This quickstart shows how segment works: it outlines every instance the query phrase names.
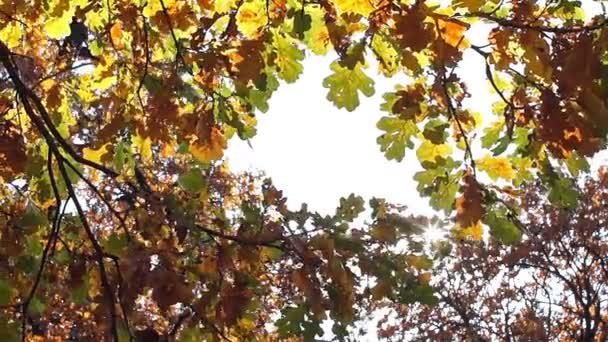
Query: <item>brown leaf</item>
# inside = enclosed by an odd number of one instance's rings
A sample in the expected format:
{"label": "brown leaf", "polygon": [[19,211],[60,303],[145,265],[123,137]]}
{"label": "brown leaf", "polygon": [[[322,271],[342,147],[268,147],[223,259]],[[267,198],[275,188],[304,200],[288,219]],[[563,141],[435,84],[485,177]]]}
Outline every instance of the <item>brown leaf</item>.
{"label": "brown leaf", "polygon": [[483,217],[484,211],[482,204],[482,195],[480,187],[472,173],[468,171],[463,178],[463,184],[461,188],[462,193],[461,196],[456,199],[456,222],[462,227],[468,227],[479,221]]}
{"label": "brown leaf", "polygon": [[402,48],[408,48],[415,52],[419,52],[428,46],[431,41],[435,38],[435,32],[432,24],[424,21],[427,16],[427,8],[423,5],[417,5],[404,13],[395,17],[395,27],[393,32]]}
{"label": "brown leaf", "polygon": [[0,122],[0,177],[5,181],[9,181],[13,179],[13,177],[24,171],[27,163],[27,157],[23,138],[18,128],[10,122],[6,121],[7,122]]}

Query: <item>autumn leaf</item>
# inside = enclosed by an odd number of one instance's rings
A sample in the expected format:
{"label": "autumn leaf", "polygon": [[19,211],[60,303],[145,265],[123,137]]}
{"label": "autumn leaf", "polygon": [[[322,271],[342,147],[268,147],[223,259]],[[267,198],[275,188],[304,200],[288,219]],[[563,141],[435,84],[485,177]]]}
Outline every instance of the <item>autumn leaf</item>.
{"label": "autumn leaf", "polygon": [[95,150],[87,147],[83,149],[83,156],[87,159],[97,163],[102,163],[103,160],[107,160],[107,156],[109,156],[110,152],[111,145],[112,144],[108,143],[102,146],[98,149]]}
{"label": "autumn leaf", "polygon": [[122,39],[123,36],[122,25],[120,22],[116,22],[111,28],[110,30],[110,34],[112,41],[114,45],[117,49],[121,49],[124,48],[124,43]]}
{"label": "autumn leaf", "polygon": [[434,25],[425,21],[428,13],[425,5],[417,5],[396,18],[395,25],[393,32],[402,48],[404,49],[408,48],[415,52],[421,51],[428,46],[435,37]]}
{"label": "autumn leaf", "polygon": [[[464,0],[460,1],[456,1],[454,6],[466,8],[470,11],[473,12],[479,10],[482,5],[486,4],[487,0]],[[495,1],[491,1],[489,2],[493,2]]]}
{"label": "autumn leaf", "polygon": [[492,180],[496,180],[502,178],[506,180],[510,180],[515,177],[515,173],[513,168],[511,164],[507,158],[503,157],[494,157],[487,155],[486,156],[476,161],[476,164],[479,170],[485,171]]}
{"label": "autumn leaf", "polygon": [[0,135],[0,177],[6,182],[10,181],[17,175],[26,170],[25,169],[27,164],[27,157],[23,138],[19,133],[18,129],[9,123],[10,124],[5,124],[3,132]]}
{"label": "autumn leaf", "polygon": [[354,111],[359,104],[359,92],[363,93],[365,96],[370,97],[375,93],[373,80],[363,73],[361,64],[358,64],[352,70],[342,66],[337,62],[333,62],[330,69],[335,72],[323,80],[323,86],[330,89],[326,98],[331,101],[339,108],[344,108],[349,111]]}
{"label": "autumn leaf", "polygon": [[[602,14],[575,1],[449,1],[323,0],[314,2],[287,0],[149,0],[142,3],[123,1],[13,1],[0,3],[0,341],[127,340],[258,340],[315,341],[330,332],[335,340],[387,339],[442,340],[562,340],[574,330],[589,340],[602,340],[602,326],[578,324],[585,321],[598,322],[599,305],[581,305],[571,298],[602,298],[605,285],[602,254],[607,248],[602,218],[606,216],[608,170],[590,171],[607,146],[606,60],[608,33]],[[335,213],[317,212],[318,203],[293,204],[260,169],[235,173],[223,158],[230,138],[251,141],[267,131],[256,127],[262,112],[269,112],[287,82],[306,95],[316,90],[296,87],[308,64],[326,68],[327,58],[308,58],[332,54],[329,75],[316,84],[335,107],[353,111],[375,93],[376,82],[397,85],[386,93],[376,118],[377,142],[384,157],[415,173],[417,204],[429,206],[422,217],[417,209],[375,197],[368,202],[354,193],[338,200]],[[377,317],[379,307],[389,315],[360,332],[368,317]],[[435,239],[429,232],[452,228],[452,237]],[[468,317],[472,327],[452,322],[454,317]],[[377,162],[361,154],[361,169]],[[487,88],[474,86],[476,76],[487,80]],[[477,114],[485,96],[491,110]],[[354,129],[346,120],[333,129]],[[314,178],[304,180],[313,188],[318,180]],[[591,285],[572,287],[583,279]],[[474,47],[467,39],[481,38]]]}
{"label": "autumn leaf", "polygon": [[440,19],[438,21],[442,39],[451,46],[462,49],[468,48],[471,45],[465,37],[465,32],[469,29],[470,25],[464,22],[457,20],[446,20]]}
{"label": "autumn leaf", "polygon": [[220,159],[223,155],[224,151],[227,147],[227,143],[226,139],[224,135],[218,127],[212,127],[210,131],[209,135],[207,139],[198,138],[193,141],[190,146],[190,151],[193,156],[200,161],[207,162],[214,160]]}
{"label": "autumn leaf", "polygon": [[463,227],[458,227],[455,232],[456,236],[461,239],[481,240],[483,235],[483,227],[481,221],[477,221],[477,222],[469,226]]}
{"label": "autumn leaf", "polygon": [[277,52],[275,62],[279,70],[279,76],[281,78],[289,83],[295,82],[301,73],[303,68],[299,61],[304,60],[304,53],[296,46],[295,41],[291,40],[287,37],[279,34],[275,34],[275,43],[277,48]]}
{"label": "autumn leaf", "polygon": [[374,9],[373,2],[366,0],[336,0],[335,3],[339,11],[343,13],[348,13],[359,14],[363,16],[363,17],[367,17]]}
{"label": "autumn leaf", "polygon": [[258,36],[262,28],[267,24],[266,7],[265,1],[261,0],[249,0],[240,7],[236,19],[237,25],[239,29],[243,34],[245,36],[249,38],[254,38]]}
{"label": "autumn leaf", "polygon": [[467,172],[463,178],[463,184],[461,188],[461,196],[456,199],[456,222],[462,227],[468,227],[475,224],[483,217],[484,211],[482,204],[482,193],[479,185],[471,172]]}
{"label": "autumn leaf", "polygon": [[393,243],[397,240],[396,233],[396,227],[384,224],[379,224],[372,228],[371,235],[374,239],[385,242]]}
{"label": "autumn leaf", "polygon": [[452,152],[452,148],[447,144],[434,144],[428,140],[424,140],[417,150],[416,153],[418,160],[422,162],[425,161],[429,161],[434,162],[438,158],[444,158],[448,156]]}

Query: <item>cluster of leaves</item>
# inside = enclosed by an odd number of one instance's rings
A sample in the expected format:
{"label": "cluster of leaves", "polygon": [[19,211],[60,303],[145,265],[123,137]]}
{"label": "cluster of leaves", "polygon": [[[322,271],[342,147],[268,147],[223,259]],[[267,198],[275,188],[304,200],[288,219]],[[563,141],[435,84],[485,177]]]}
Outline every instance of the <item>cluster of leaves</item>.
{"label": "cluster of leaves", "polygon": [[578,191],[581,195],[578,205],[570,210],[551,203],[545,196],[546,188],[540,181],[526,187],[519,204],[529,214],[518,223],[526,233],[526,238],[510,246],[495,242],[470,241],[456,245],[451,249],[443,242],[437,243],[434,256],[438,261],[434,273],[433,285],[439,298],[436,306],[421,305],[397,306],[380,323],[380,334],[393,340],[462,340],[485,341],[499,340],[570,341],[602,341],[608,337],[608,265],[606,257],[608,250],[608,233],[606,229],[608,194],[608,175],[603,168],[596,179],[588,178]]}
{"label": "cluster of leaves", "polygon": [[[305,53],[337,55],[321,85],[328,89],[327,99],[350,112],[356,109],[362,97],[375,93],[368,61],[377,60],[379,73],[388,77],[404,73],[410,81],[385,95],[378,142],[387,159],[401,161],[408,150],[414,150],[423,170],[415,175],[420,194],[455,223],[452,239],[480,241],[488,232],[492,242],[515,245],[527,233],[518,222],[523,193],[518,187],[538,178],[551,205],[574,211],[581,196],[572,179],[588,168],[587,159],[603,148],[606,141],[608,20],[605,13],[591,17],[583,14],[578,1],[453,1],[285,0],[164,1],[92,0],[36,2],[17,0],[0,3],[0,165],[2,217],[0,279],[1,330],[24,337],[38,335],[153,340],[161,335],[194,340],[212,338],[271,338],[303,335],[310,339],[322,333],[318,325],[328,313],[338,337],[349,334],[347,326],[385,298],[394,303],[435,302],[426,271],[432,266],[419,240],[424,220],[401,217],[398,209],[378,200],[371,200],[372,218],[365,224],[352,223],[363,210],[362,198],[346,197],[333,217],[323,217],[305,210],[289,212],[280,192],[257,176],[232,176],[220,162],[229,138],[249,139],[255,135],[256,113],[268,110],[268,101],[282,82],[295,82],[303,71]],[[464,101],[471,96],[458,70],[466,50],[475,53],[484,62],[481,69],[497,99],[491,116],[474,113]],[[486,47],[471,44],[466,35],[479,23],[492,26]],[[264,327],[275,321],[275,333]]]}
{"label": "cluster of leaves", "polygon": [[[1,224],[6,228],[0,238],[0,252],[4,260],[0,275],[0,303],[3,309],[1,330],[7,340],[19,338],[22,319],[26,334],[33,336],[108,339],[115,333],[118,339],[150,341],[165,337],[196,341],[215,339],[269,339],[303,335],[309,339],[322,332],[320,325],[325,318],[333,319],[335,335],[348,335],[347,326],[366,312],[366,307],[379,296],[389,296],[389,289],[381,294],[365,291],[365,279],[388,279],[399,292],[390,298],[396,302],[432,301],[428,276],[423,276],[429,262],[424,255],[421,233],[427,221],[400,215],[401,210],[379,199],[370,200],[372,211],[370,224],[362,228],[353,223],[365,209],[363,199],[353,195],[342,199],[335,215],[323,216],[306,210],[290,211],[282,194],[269,181],[253,175],[234,176],[222,165],[205,168],[178,164],[182,174],[176,181],[170,176],[160,178],[146,191],[132,192],[127,188],[114,195],[116,215],[108,211],[105,200],[84,184],[71,199],[73,206],[82,198],[88,198],[86,216],[64,211],[69,201],[64,199],[62,211],[51,223],[24,193],[16,197],[9,187],[3,187]],[[396,252],[397,242],[409,244],[408,254]],[[59,196],[67,191],[59,179],[56,185]],[[276,332],[268,332],[265,324],[276,322]],[[110,187],[109,183],[102,182],[99,187]]]}

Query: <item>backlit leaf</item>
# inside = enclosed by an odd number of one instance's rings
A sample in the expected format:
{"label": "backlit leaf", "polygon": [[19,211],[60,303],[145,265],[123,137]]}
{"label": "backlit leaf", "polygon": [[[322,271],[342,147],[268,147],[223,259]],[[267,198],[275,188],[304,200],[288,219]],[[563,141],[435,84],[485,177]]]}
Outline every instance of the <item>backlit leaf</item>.
{"label": "backlit leaf", "polygon": [[485,171],[491,179],[496,180],[502,178],[506,180],[510,180],[515,177],[515,173],[508,159],[504,157],[493,157],[488,155],[476,161],[477,168],[482,171]]}
{"label": "backlit leaf", "polygon": [[330,89],[326,98],[331,101],[339,108],[344,108],[350,111],[354,111],[359,104],[359,92],[368,97],[374,95],[374,81],[363,73],[361,65],[356,65],[353,70],[343,67],[337,62],[332,62],[331,69],[335,72],[323,80],[323,86]]}

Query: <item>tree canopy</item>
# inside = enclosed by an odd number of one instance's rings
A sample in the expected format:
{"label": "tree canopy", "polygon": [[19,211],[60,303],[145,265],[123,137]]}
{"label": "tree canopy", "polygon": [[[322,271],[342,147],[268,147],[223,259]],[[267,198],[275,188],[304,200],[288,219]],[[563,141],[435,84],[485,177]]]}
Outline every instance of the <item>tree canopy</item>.
{"label": "tree canopy", "polygon": [[[601,340],[608,332],[607,299],[606,171],[589,175],[589,160],[605,148],[608,126],[608,20],[603,1],[587,1],[595,10],[585,14],[581,1],[479,0],[426,1],[348,0],[59,0],[39,1],[15,0],[0,2],[0,340],[198,341],[203,340],[312,340],[325,334],[320,323],[329,322],[335,339],[357,339],[382,310],[390,312],[377,328],[380,337],[405,339],[522,340]],[[229,139],[250,139],[256,135],[256,116],[268,110],[268,101],[282,84],[296,82],[304,70],[302,62],[310,54],[336,56],[327,75],[318,82],[336,108],[351,111],[374,92],[375,77],[406,76],[406,80],[384,95],[377,144],[388,160],[401,162],[406,154],[416,155],[422,170],[415,175],[418,193],[438,212],[437,218],[413,216],[403,207],[380,198],[364,199],[354,194],[341,198],[333,215],[321,215],[304,205],[298,210],[289,209],[285,196],[261,173],[234,174],[222,160]],[[473,53],[481,62],[475,71],[487,79],[488,93],[469,93],[461,68],[465,53]],[[488,96],[496,100],[489,114],[471,110],[469,101]],[[451,233],[440,241],[426,241],[424,231],[431,226],[443,227]],[[486,45],[473,45],[469,38],[480,27],[490,28]]]}

